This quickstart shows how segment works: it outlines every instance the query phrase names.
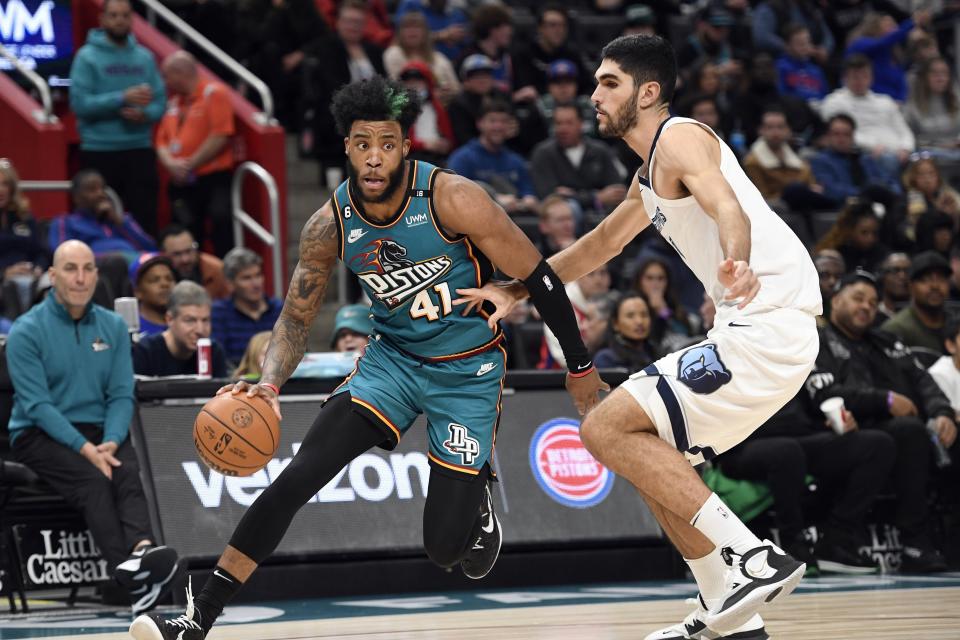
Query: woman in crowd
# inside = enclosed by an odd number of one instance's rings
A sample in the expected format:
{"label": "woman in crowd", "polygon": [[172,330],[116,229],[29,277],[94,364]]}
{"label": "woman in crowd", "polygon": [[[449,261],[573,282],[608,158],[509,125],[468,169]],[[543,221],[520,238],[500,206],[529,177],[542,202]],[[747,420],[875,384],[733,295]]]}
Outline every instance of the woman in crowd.
{"label": "woman in crowd", "polygon": [[904,116],[915,136],[919,148],[950,159],[960,159],[960,99],[950,67],[941,56],[923,62],[918,66],[916,78],[911,87],[909,98],[904,107]]}
{"label": "woman in crowd", "polygon": [[630,292],[621,297],[616,303],[610,317],[606,343],[594,356],[594,364],[600,368],[622,367],[632,372],[641,370],[659,357],[660,352],[651,340],[651,331],[652,325],[651,308],[645,296],[639,292]]}
{"label": "woman in crowd", "polygon": [[641,263],[634,282],[634,290],[643,294],[650,308],[652,319],[652,333],[656,343],[675,345],[687,341],[684,339],[697,333],[694,321],[688,311],[680,304],[678,296],[672,285],[669,266],[658,258],[650,258]]}
{"label": "woman in crowd", "polygon": [[448,58],[434,49],[431,34],[425,16],[419,12],[410,12],[404,14],[399,20],[394,41],[385,51],[383,57],[384,68],[391,78],[398,79],[402,70],[408,62],[415,61],[422,62],[429,66],[435,82],[437,96],[443,104],[447,104],[461,90],[454,67]]}
{"label": "woman in crowd", "polygon": [[917,238],[915,231],[918,220],[925,214],[941,213],[951,217],[954,222],[954,229],[960,228],[960,194],[944,182],[935,159],[926,153],[913,154],[913,159],[904,172],[902,179],[907,198],[907,211],[905,229],[912,240]]}
{"label": "woman in crowd", "polygon": [[29,203],[20,191],[18,174],[12,162],[5,158],[0,158],[0,282],[2,289],[0,300],[0,315],[12,320],[28,309],[35,292],[36,281],[49,264],[48,253],[40,239],[37,224],[29,209]]}
{"label": "woman in crowd", "polygon": [[889,252],[879,241],[880,219],[874,211],[872,201],[857,198],[851,200],[840,214],[836,222],[816,246],[814,250],[833,249],[839,251],[849,271],[859,266],[874,273]]}
{"label": "woman in crowd", "polygon": [[251,380],[255,381],[260,379],[262,371],[262,366],[265,359],[267,349],[272,332],[268,331],[263,331],[253,335],[250,340],[238,366],[232,375],[233,379]]}

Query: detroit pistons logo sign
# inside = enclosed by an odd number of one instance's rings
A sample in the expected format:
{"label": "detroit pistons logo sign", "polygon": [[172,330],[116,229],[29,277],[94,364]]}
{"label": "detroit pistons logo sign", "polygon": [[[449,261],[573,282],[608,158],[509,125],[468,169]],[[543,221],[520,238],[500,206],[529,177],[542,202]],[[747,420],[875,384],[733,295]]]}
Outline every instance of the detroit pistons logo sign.
{"label": "detroit pistons logo sign", "polygon": [[587,508],[598,504],[604,500],[611,491],[615,476],[592,456],[582,444],[579,433],[579,422],[569,418],[559,418],[548,421],[539,427],[532,438],[529,452],[531,469],[534,477],[544,492],[554,500],[566,506],[576,508]]}

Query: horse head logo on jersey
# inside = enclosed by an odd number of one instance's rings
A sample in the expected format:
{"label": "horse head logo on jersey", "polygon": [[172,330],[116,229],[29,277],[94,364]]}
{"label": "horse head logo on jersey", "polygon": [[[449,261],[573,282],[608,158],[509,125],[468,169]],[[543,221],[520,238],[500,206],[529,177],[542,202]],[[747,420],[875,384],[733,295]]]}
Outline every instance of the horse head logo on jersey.
{"label": "horse head logo on jersey", "polygon": [[715,344],[704,344],[690,348],[679,357],[678,364],[678,372],[677,377],[694,392],[704,394],[712,393],[731,380],[732,374],[725,366],[720,358]]}
{"label": "horse head logo on jersey", "polygon": [[369,251],[358,253],[351,261],[362,261],[360,267],[374,266],[378,274],[386,273],[413,266],[412,262],[406,259],[407,249],[393,240],[385,238],[374,240],[366,245]]}

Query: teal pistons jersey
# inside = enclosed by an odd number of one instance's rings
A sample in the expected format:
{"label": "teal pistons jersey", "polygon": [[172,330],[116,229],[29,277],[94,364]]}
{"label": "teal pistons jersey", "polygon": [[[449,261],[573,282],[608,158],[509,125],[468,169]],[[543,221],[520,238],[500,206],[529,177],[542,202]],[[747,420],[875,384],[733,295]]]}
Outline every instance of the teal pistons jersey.
{"label": "teal pistons jersey", "polygon": [[485,312],[462,316],[462,307],[454,308],[452,302],[457,296],[456,289],[482,286],[489,278],[493,270],[490,262],[465,236],[453,237],[443,230],[433,207],[432,190],[436,177],[444,170],[422,161],[409,161],[407,193],[399,208],[389,220],[379,222],[365,216],[361,202],[352,194],[349,180],[338,186],[332,201],[340,235],[340,257],[344,264],[358,276],[365,292],[372,302],[372,315],[375,332],[407,353],[429,360],[442,360],[466,357],[490,348],[502,338],[498,329],[495,333],[488,327]]}

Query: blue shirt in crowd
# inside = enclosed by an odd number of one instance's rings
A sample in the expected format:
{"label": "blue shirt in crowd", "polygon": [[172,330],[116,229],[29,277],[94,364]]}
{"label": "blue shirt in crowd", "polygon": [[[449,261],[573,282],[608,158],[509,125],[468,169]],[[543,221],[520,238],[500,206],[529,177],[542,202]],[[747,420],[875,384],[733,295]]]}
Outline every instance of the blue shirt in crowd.
{"label": "blue shirt in crowd", "polygon": [[786,55],[777,60],[776,65],[778,77],[778,90],[781,95],[794,96],[806,100],[817,100],[822,99],[827,95],[829,88],[826,78],[821,68],[810,60],[799,60]]}
{"label": "blue shirt in crowd", "polygon": [[495,187],[497,183],[505,180],[514,186],[519,197],[535,194],[524,158],[503,146],[496,153],[483,146],[477,137],[455,151],[449,158],[447,167],[460,175],[472,180],[485,182]]}
{"label": "blue shirt in crowd", "polygon": [[157,251],[156,242],[137,223],[130,214],[124,214],[122,224],[118,226],[111,222],[99,219],[93,211],[77,210],[77,211],[60,216],[51,221],[48,234],[48,243],[51,253],[63,242],[73,239],[80,240],[87,244],[96,255],[118,252],[129,254],[138,254],[145,251]]}
{"label": "blue shirt in crowd", "polygon": [[254,319],[239,310],[232,297],[213,302],[211,317],[212,323],[212,338],[222,344],[229,360],[235,363],[240,361],[252,336],[262,331],[271,331],[282,309],[282,301],[276,298],[266,298],[267,308],[259,319]]}
{"label": "blue shirt in crowd", "polygon": [[845,52],[847,57],[858,52],[870,57],[873,67],[873,83],[871,88],[874,92],[887,95],[900,102],[906,101],[908,89],[906,73],[904,67],[894,59],[893,50],[899,44],[905,42],[915,25],[913,19],[908,19],[899,25],[898,29],[878,38],[862,37],[855,40],[850,44]]}

